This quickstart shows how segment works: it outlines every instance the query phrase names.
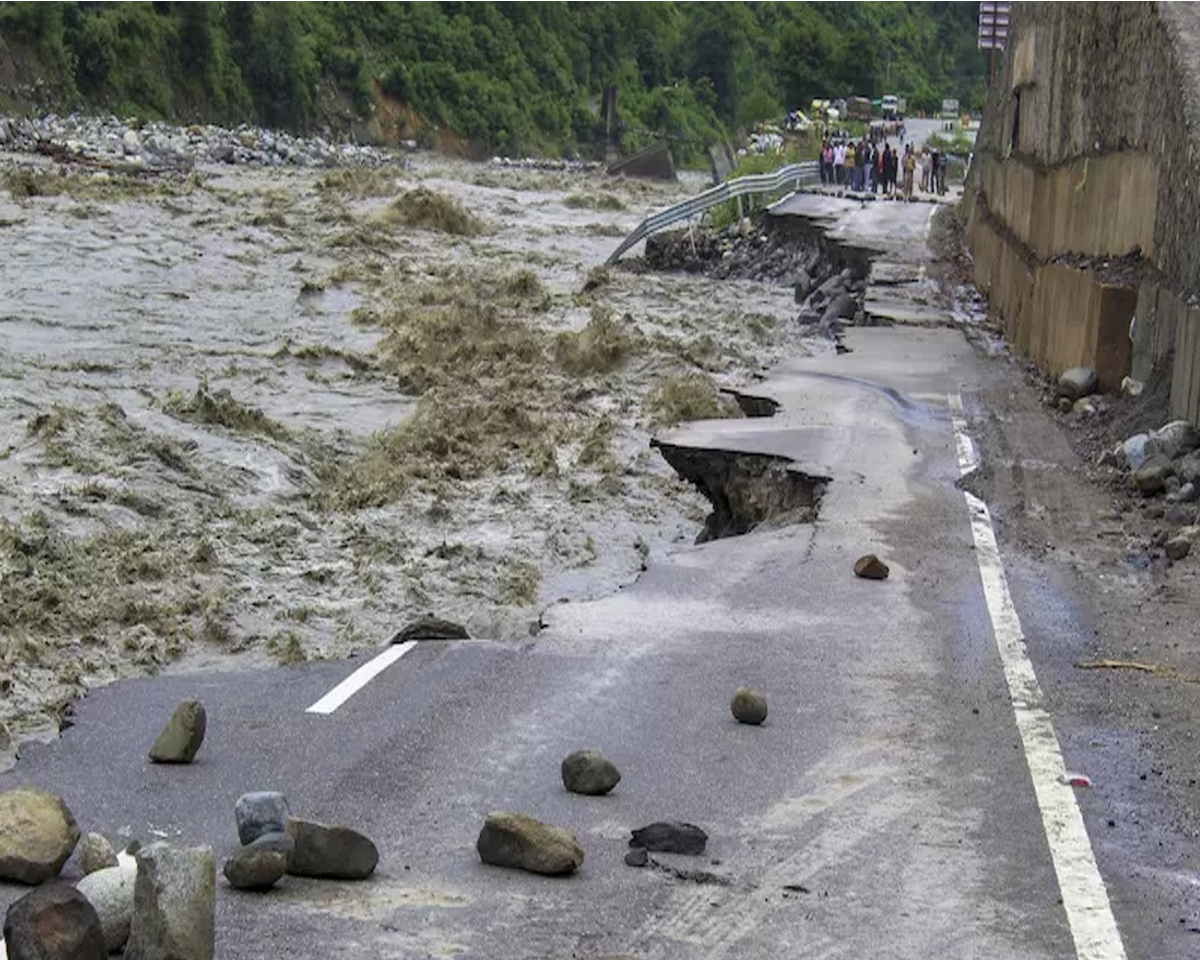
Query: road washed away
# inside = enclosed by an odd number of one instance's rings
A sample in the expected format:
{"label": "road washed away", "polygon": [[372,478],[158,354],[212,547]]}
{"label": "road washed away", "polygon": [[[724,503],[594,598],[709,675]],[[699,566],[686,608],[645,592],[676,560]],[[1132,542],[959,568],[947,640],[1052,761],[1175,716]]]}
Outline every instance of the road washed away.
{"label": "road washed away", "polygon": [[674,544],[694,542],[712,506],[649,445],[654,433],[687,420],[742,415],[736,397],[779,358],[830,348],[798,323],[789,284],[598,266],[641,217],[698,187],[613,180],[596,173],[464,164],[423,157],[382,165],[315,169],[224,164],[132,173],[10,154],[0,169],[0,449],[0,717],[16,738],[55,735],[84,691],[123,676],[336,658],[379,645],[406,623],[431,612],[463,624],[473,637],[527,638],[548,605],[602,595],[631,580]]}

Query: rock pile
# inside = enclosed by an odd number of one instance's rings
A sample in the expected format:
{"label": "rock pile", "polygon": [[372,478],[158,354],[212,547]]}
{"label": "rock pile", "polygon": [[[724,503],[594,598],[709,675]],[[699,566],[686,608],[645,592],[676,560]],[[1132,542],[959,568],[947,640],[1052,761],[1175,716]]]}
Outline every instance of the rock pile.
{"label": "rock pile", "polygon": [[268,890],[286,875],[345,880],[361,880],[371,876],[380,857],[374,843],[360,833],[345,826],[330,826],[291,816],[286,798],[279,792],[261,791],[244,794],[237,801],[234,809],[240,846],[223,864],[223,873],[230,885],[239,889]]}
{"label": "rock pile", "polygon": [[562,158],[512,158],[495,156],[490,161],[493,166],[506,168],[551,171],[559,171],[575,173],[586,173],[600,168],[602,164],[595,161],[585,161]]}
{"label": "rock pile", "polygon": [[0,151],[33,152],[42,144],[53,144],[73,155],[105,164],[150,168],[188,166],[198,163],[221,163],[242,165],[320,167],[345,166],[376,166],[403,161],[393,150],[344,142],[335,142],[320,137],[300,138],[281,131],[242,125],[232,129],[208,125],[177,126],[158,122],[141,123],[112,117],[95,117],[73,114],[63,117],[51,114],[37,119],[0,117]]}
{"label": "rock pile", "polygon": [[801,304],[799,319],[802,324],[817,325],[820,332],[828,336],[834,334],[841,325],[849,324],[862,325],[867,322],[862,306],[867,282],[848,266],[818,282],[813,280],[807,284],[803,282],[807,276],[801,278],[795,289],[796,300]]}
{"label": "rock pile", "polygon": [[1100,463],[1124,470],[1127,489],[1147,500],[1162,498],[1164,506],[1154,508],[1164,524],[1151,537],[1151,546],[1162,549],[1169,560],[1176,562],[1187,557],[1200,536],[1200,512],[1196,505],[1200,488],[1200,433],[1187,422],[1181,420],[1168,422],[1156,430],[1129,437],[1101,456]]}

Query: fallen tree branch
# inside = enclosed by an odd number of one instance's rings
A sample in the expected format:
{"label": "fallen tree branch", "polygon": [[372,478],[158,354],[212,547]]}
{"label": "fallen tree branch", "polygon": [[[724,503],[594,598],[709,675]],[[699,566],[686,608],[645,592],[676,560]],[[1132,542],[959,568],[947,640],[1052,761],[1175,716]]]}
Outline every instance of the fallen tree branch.
{"label": "fallen tree branch", "polygon": [[1185,674],[1173,668],[1133,661],[1106,659],[1092,661],[1078,662],[1073,665],[1078,669],[1087,670],[1129,670],[1146,673],[1157,678],[1177,680],[1189,683],[1200,683],[1200,676],[1192,674]]}

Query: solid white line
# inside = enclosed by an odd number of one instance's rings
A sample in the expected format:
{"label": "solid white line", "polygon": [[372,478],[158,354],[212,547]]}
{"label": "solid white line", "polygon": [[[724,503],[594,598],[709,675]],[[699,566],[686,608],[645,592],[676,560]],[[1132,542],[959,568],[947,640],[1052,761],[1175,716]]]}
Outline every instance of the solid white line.
{"label": "solid white line", "polygon": [[[1073,789],[1059,780],[1066,773],[1062,754],[1027,649],[1020,621],[1010,594],[989,511],[985,503],[964,490],[969,512],[983,588],[1015,715],[1075,947],[1078,960],[1125,960],[1126,954]],[[977,467],[975,451],[967,432],[961,395],[950,395],[949,400],[961,474],[965,476]]]}
{"label": "solid white line", "polygon": [[304,712],[325,715],[333,713],[371,680],[417,645],[416,640],[390,646],[377,656],[360,667],[311,706]]}

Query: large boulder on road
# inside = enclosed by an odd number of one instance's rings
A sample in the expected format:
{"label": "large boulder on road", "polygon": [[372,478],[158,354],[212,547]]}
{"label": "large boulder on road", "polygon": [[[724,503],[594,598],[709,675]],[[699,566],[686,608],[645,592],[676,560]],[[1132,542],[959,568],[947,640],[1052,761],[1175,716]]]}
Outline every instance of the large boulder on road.
{"label": "large boulder on road", "polygon": [[111,845],[106,838],[97,833],[88,833],[83,838],[78,847],[78,859],[80,868],[85,876],[103,869],[118,866],[118,858]]}
{"label": "large boulder on road", "polygon": [[76,888],[91,904],[99,918],[108,952],[121,951],[129,938],[133,911],[135,887],[138,869],[136,859],[124,854],[117,865],[90,873],[79,881]]}
{"label": "large boulder on road", "polygon": [[766,720],[768,713],[767,701],[764,695],[758,690],[742,687],[736,690],[731,701],[731,711],[735,719],[740,723],[751,725],[760,725]]}
{"label": "large boulder on road", "polygon": [[476,843],[477,851],[482,861],[486,864],[554,876],[568,875],[575,872],[583,863],[585,854],[573,835],[562,829],[519,814],[504,812],[493,812],[488,815]]}
{"label": "large boulder on road", "polygon": [[80,832],[69,809],[60,797],[34,786],[19,786],[0,795],[0,880],[36,885],[56,876],[78,843]]}
{"label": "large boulder on road", "polygon": [[264,834],[285,832],[289,809],[287,801],[283,794],[271,791],[260,791],[243,794],[235,803],[235,816],[239,841],[244,845],[252,842]]}
{"label": "large boulder on road", "polygon": [[134,904],[130,935],[125,954],[126,960],[212,960],[214,953],[215,921],[215,859],[211,847],[179,848],[159,842],[140,849],[137,854],[137,874],[134,891]]}
{"label": "large boulder on road", "polygon": [[95,910],[83,895],[67,884],[56,882],[40,886],[12,904],[6,912],[3,925],[3,942],[0,946],[6,949],[8,960],[106,960],[108,953],[100,920]]}
{"label": "large boulder on road", "polygon": [[597,796],[609,793],[621,781],[621,775],[613,763],[594,750],[576,751],[564,759],[561,765],[561,775],[564,786],[568,791],[579,794]]}
{"label": "large boulder on road", "polygon": [[707,832],[692,824],[681,822],[656,822],[645,827],[633,830],[629,846],[643,848],[649,851],[693,855],[698,855],[704,852],[707,841]]}
{"label": "large boulder on road", "polygon": [[365,836],[347,827],[326,825],[289,816],[286,825],[286,832],[294,841],[294,849],[288,865],[288,873],[298,876],[334,879],[361,880],[371,876],[380,858],[375,844]]}
{"label": "large boulder on road", "polygon": [[149,751],[149,757],[153,762],[186,764],[193,760],[203,741],[206,730],[206,714],[203,706],[195,700],[185,700],[178,705],[164,728]]}

